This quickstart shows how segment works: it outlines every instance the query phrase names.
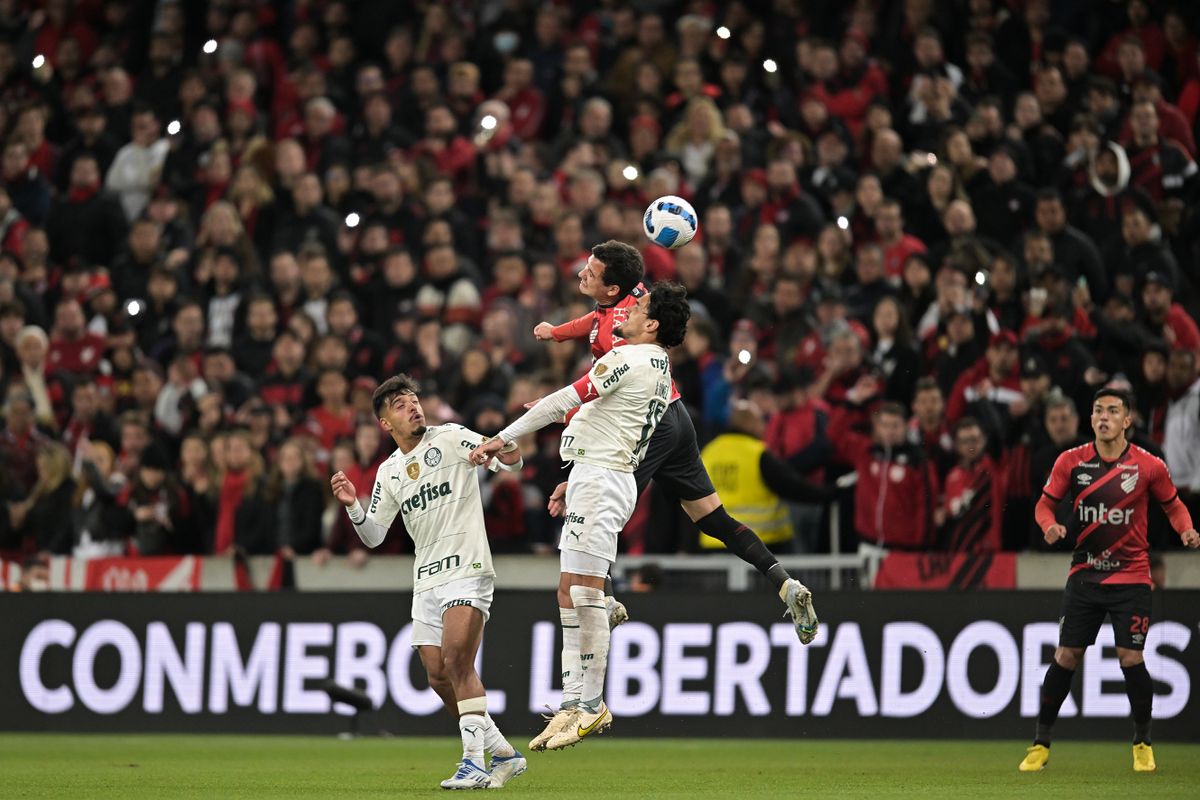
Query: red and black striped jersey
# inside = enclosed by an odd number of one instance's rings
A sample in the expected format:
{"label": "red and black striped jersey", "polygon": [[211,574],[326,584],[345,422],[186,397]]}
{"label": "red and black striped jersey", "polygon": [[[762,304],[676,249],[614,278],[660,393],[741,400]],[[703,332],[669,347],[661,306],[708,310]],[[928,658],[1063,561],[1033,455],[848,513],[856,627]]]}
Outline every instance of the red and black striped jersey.
{"label": "red and black striped jersey", "polygon": [[1093,442],[1063,452],[1057,459],[1043,490],[1045,495],[1055,502],[1070,501],[1071,517],[1064,523],[1075,549],[1068,579],[1109,584],[1150,584],[1147,532],[1147,506],[1149,496],[1162,505],[1171,504],[1178,495],[1164,461],[1130,443],[1116,460],[1106,462],[1099,455]]}

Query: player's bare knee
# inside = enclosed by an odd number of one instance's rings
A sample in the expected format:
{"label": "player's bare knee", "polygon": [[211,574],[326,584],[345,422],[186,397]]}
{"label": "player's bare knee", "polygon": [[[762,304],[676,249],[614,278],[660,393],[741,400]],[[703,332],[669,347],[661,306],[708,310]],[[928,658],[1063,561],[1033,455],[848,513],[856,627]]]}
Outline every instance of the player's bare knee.
{"label": "player's bare knee", "polygon": [[441,694],[452,689],[452,684],[444,668],[433,668],[427,667],[427,678],[430,686],[436,693]]}
{"label": "player's bare knee", "polygon": [[1055,653],[1055,661],[1063,668],[1069,670],[1075,670],[1082,658],[1084,652],[1084,648],[1080,648],[1058,647]]}
{"label": "player's bare knee", "polygon": [[1117,647],[1117,654],[1119,663],[1122,668],[1128,668],[1136,666],[1144,661],[1143,651]]}
{"label": "player's bare knee", "polygon": [[462,680],[471,676],[475,671],[473,655],[469,652],[456,650],[454,651],[443,651],[443,664],[445,676],[451,684],[457,684]]}

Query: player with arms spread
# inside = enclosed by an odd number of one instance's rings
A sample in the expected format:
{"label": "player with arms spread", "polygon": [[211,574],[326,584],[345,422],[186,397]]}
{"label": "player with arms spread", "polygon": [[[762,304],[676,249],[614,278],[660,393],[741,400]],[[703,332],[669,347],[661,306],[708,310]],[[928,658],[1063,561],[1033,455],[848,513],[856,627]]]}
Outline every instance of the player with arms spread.
{"label": "player with arms spread", "polygon": [[[398,447],[379,467],[368,511],[362,509],[354,486],[341,470],[331,477],[332,493],[344,506],[361,540],[370,548],[381,544],[398,512],[415,544],[412,646],[417,649],[430,684],[459,723],[464,752],[455,774],[440,785],[448,790],[499,787],[526,770],[526,760],[507,742],[487,712],[485,689],[474,665],[493,596],[494,572],[486,534],[476,466],[469,453],[485,438],[455,423],[427,428],[415,381],[403,374],[385,380],[373,394],[373,409],[382,426]],[[517,448],[504,448],[489,468],[516,472],[523,464]],[[484,766],[484,753],[492,755],[490,775]]]}
{"label": "player with arms spread", "polygon": [[[723,543],[731,552],[754,567],[772,582],[794,623],[801,642],[808,645],[815,637],[819,626],[809,589],[790,576],[754,531],[728,514],[703,464],[692,422],[672,383],[670,403],[651,439],[646,457],[641,460],[634,476],[638,495],[651,480],[668,495],[677,498],[687,515],[703,533]],[[580,274],[579,291],[596,302],[596,308],[588,314],[557,327],[541,321],[533,331],[538,340],[562,340],[589,337],[594,362],[625,342],[620,333],[623,319],[646,291],[641,282],[644,271],[642,256],[634,247],[610,240],[596,246]],[[562,483],[551,496],[549,507],[553,516],[563,514],[563,498],[567,483]],[[615,603],[609,607],[615,624],[625,620],[624,609]]]}
{"label": "player with arms spread", "polygon": [[[1018,769],[1038,772],[1048,763],[1051,731],[1086,648],[1093,644],[1106,615],[1110,617],[1135,725],[1133,770],[1152,771],[1156,768],[1150,738],[1153,686],[1142,655],[1151,619],[1151,589],[1147,534],[1147,507],[1150,496],[1161,505],[1186,547],[1200,547],[1200,538],[1162,460],[1127,441],[1126,433],[1132,422],[1132,396],[1125,389],[1103,388],[1095,393],[1091,420],[1096,441],[1061,453],[1056,461],[1036,509],[1036,520],[1049,544],[1069,536],[1075,549],[1062,603],[1059,645],[1041,687],[1041,703],[1034,742]],[[1057,522],[1054,509],[1064,500],[1070,501],[1071,517],[1066,525]]]}
{"label": "player with arms spread", "polygon": [[602,698],[610,639],[609,615],[605,605],[604,585],[617,552],[618,535],[634,511],[637,495],[634,473],[646,455],[653,433],[670,404],[672,385],[667,349],[683,342],[690,311],[684,288],[660,285],[639,297],[615,332],[627,343],[602,356],[584,377],[537,402],[527,413],[500,432],[497,438],[478,447],[473,455],[483,464],[504,445],[557,420],[582,405],[564,429],[560,443],[560,458],[574,463],[566,490],[564,528],[560,539],[561,569],[558,598],[563,634],[562,666],[564,707],[530,746],[534,749],[561,749],[608,728],[613,719]]}

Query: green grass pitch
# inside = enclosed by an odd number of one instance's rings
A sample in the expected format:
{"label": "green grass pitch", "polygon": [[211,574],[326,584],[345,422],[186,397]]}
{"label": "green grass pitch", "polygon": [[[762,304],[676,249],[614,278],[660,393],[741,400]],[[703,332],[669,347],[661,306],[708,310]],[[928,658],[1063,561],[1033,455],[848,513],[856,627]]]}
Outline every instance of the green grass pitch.
{"label": "green grass pitch", "polygon": [[[1133,774],[1129,744],[1059,741],[1045,773],[1022,775],[1015,770],[1024,750],[1023,742],[937,741],[728,740],[630,739],[608,736],[563,752],[529,754],[530,770],[502,790],[512,796],[608,798],[618,800],[649,798],[901,798],[1132,798],[1195,798],[1200,784],[1200,744],[1156,744],[1157,774]],[[117,798],[121,800],[184,798],[381,798],[441,795],[437,782],[450,775],[459,753],[457,739],[364,739],[353,741],[309,737],[150,735],[57,735],[1,734],[0,739],[0,796],[7,798]]]}

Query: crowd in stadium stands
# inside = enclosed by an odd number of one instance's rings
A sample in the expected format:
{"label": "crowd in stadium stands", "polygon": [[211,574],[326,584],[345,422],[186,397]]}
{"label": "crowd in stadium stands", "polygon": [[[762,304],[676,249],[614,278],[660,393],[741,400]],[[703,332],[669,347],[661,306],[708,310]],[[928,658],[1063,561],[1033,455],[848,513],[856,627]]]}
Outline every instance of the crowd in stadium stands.
{"label": "crowd in stadium stands", "polygon": [[[367,556],[328,492],[328,474],[341,468],[365,496],[391,446],[370,412],[376,382],[401,370],[421,380],[427,417],[494,433],[527,403],[575,379],[588,365],[587,342],[535,342],[531,329],[587,313],[575,279],[593,244],[616,238],[643,249],[648,280],[679,280],[695,302],[687,342],[673,353],[673,372],[714,464],[721,448],[771,455],[816,482],[858,471],[842,502],[846,547],[862,541],[915,551],[1036,548],[1031,510],[1057,453],[1087,440],[1092,390],[1115,381],[1137,393],[1137,444],[1163,454],[1194,514],[1200,493],[1197,164],[1200,4],[1143,0],[897,0],[714,2],[561,2],[50,0],[0,3],[0,391],[0,550],[5,556],[197,553]],[[488,534],[497,552],[545,551],[557,535],[544,501],[563,474],[554,429],[524,442],[525,474],[485,478]],[[784,502],[757,469],[757,487],[723,487],[732,514],[751,503],[772,505],[771,546],[801,552],[825,551],[828,508]],[[621,546],[644,553],[701,550],[696,531],[650,489]],[[689,198],[701,216],[700,235],[678,252],[650,245],[639,222],[648,200],[669,193]],[[409,549],[399,524],[383,550]]]}

